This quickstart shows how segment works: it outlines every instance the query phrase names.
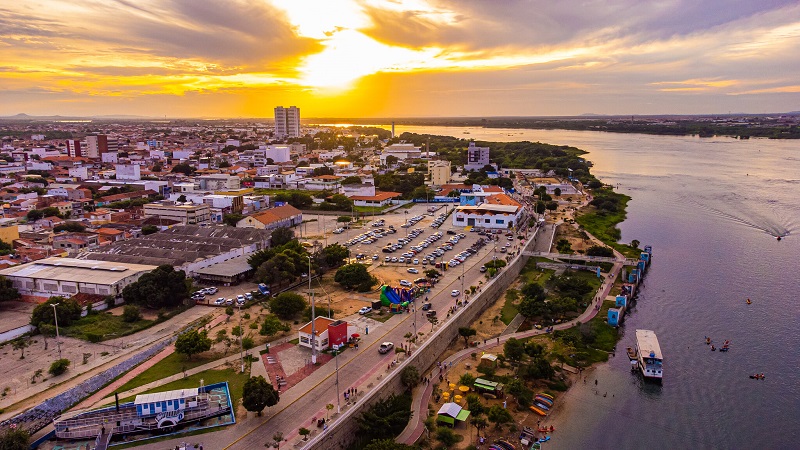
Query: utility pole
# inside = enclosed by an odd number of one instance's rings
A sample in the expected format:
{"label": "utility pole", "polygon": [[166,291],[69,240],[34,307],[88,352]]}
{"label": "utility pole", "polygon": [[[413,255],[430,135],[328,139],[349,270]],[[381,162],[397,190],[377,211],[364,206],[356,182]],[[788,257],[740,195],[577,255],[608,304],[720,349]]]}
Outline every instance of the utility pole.
{"label": "utility pole", "polygon": [[239,319],[240,337],[239,335],[240,343],[240,352],[241,372],[239,373],[244,373],[245,369],[243,358],[243,341],[244,333],[242,325],[242,308],[239,304]]}
{"label": "utility pole", "polygon": [[339,370],[338,361],[339,347],[340,349],[341,344],[335,346],[335,362],[336,382],[335,380],[336,387],[337,409],[337,413],[341,413],[340,404],[340,391],[338,371]]}
{"label": "utility pole", "polygon": [[307,256],[309,263],[308,269],[309,289],[309,294],[311,298],[311,310],[312,338],[311,336],[312,353],[311,360],[312,364],[316,364],[317,360],[316,349],[316,340],[315,317],[315,304],[314,297],[313,293],[311,289],[311,256],[309,255]]}
{"label": "utility pole", "polygon": [[61,304],[59,303],[54,303],[56,304],[51,304],[54,310],[54,315],[55,323],[57,338],[56,340],[59,358],[60,359],[62,359],[62,355],[60,345],[60,338],[58,325],[57,316],[57,309],[56,307]]}

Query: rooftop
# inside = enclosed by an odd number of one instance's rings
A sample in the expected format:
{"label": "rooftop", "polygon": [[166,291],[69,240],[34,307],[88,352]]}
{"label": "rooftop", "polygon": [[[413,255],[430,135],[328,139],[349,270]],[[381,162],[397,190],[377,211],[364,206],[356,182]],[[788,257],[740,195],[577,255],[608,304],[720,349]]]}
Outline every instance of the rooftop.
{"label": "rooftop", "polygon": [[0,275],[6,276],[29,277],[62,281],[83,282],[90,280],[99,284],[111,284],[139,272],[155,270],[156,266],[151,265],[133,264],[95,260],[69,258],[52,257],[16,266],[0,271]]}
{"label": "rooftop", "polygon": [[199,388],[189,388],[185,389],[175,390],[154,393],[137,395],[134,401],[134,405],[153,403],[197,396],[199,392]]}

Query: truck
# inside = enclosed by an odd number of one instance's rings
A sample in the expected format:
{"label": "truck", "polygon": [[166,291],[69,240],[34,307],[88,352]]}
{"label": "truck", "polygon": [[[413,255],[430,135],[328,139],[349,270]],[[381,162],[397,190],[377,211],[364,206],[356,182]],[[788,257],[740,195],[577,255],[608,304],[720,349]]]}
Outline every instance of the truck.
{"label": "truck", "polygon": [[265,284],[262,283],[258,285],[258,289],[260,294],[268,297],[271,293],[269,287]]}

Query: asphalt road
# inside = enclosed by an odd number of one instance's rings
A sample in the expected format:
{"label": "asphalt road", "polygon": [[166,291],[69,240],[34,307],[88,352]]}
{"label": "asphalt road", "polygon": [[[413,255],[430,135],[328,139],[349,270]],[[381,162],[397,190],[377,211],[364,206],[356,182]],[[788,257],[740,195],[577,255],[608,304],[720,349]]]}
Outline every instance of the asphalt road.
{"label": "asphalt road", "polygon": [[[203,443],[205,449],[244,449],[263,448],[276,432],[281,432],[288,441],[296,436],[300,427],[317,429],[313,419],[325,416],[325,404],[337,404],[335,365],[333,361],[320,368],[290,390],[282,395],[280,403],[259,417],[250,413],[246,419],[237,418],[238,424],[216,432],[194,437],[176,439],[138,447],[145,449],[169,449],[183,441]],[[381,342],[390,341],[397,344],[404,342],[404,334],[413,333],[415,316],[417,331],[430,332],[431,326],[420,312],[416,314],[398,314],[369,335],[364,335],[359,350],[349,349],[339,356],[339,392],[357,385],[361,393],[380,376],[387,372],[387,366],[395,356],[392,352],[386,355],[379,354],[377,349]],[[506,255],[494,251],[494,245],[485,245],[479,253],[467,259],[465,263],[444,273],[442,279],[428,296],[433,308],[443,317],[456,300],[449,294],[454,289],[462,290],[462,272],[464,278],[463,287],[468,288],[486,277],[478,269],[495,256],[502,257]],[[396,222],[397,234],[391,234],[375,243],[361,248],[360,252],[367,253],[368,248],[381,255],[380,250],[392,236],[396,238],[405,234],[405,229],[399,227],[405,220],[405,213],[386,216],[387,225]],[[460,229],[467,237],[459,242],[446,256],[451,256],[467,248],[481,236]],[[433,218],[427,217],[413,227],[427,230],[413,242],[421,240],[432,232],[429,225]],[[452,226],[449,219],[441,229],[445,231]],[[497,246],[509,241],[503,234]],[[343,241],[357,234],[353,230]],[[413,210],[425,208],[418,204]],[[402,271],[398,271],[399,276],[405,276]],[[344,405],[340,394],[338,400]],[[360,246],[354,246],[356,253]]]}

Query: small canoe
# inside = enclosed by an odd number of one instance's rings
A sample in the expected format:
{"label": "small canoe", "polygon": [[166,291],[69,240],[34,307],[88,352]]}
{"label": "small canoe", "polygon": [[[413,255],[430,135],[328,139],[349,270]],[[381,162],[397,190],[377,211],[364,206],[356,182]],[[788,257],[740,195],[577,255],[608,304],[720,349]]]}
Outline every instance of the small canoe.
{"label": "small canoe", "polygon": [[541,396],[550,399],[552,401],[556,400],[555,399],[553,396],[545,393],[541,393],[536,395]]}
{"label": "small canoe", "polygon": [[530,406],[529,409],[535,413],[540,415],[541,416],[546,416],[547,414],[548,413],[539,408],[535,406]]}
{"label": "small canoe", "polygon": [[545,403],[538,401],[534,401],[534,406],[541,409],[545,411],[549,411],[550,407]]}
{"label": "small canoe", "polygon": [[535,398],[535,400],[541,401],[543,403],[547,404],[551,406],[555,403],[554,402],[552,399],[539,395],[538,394]]}

